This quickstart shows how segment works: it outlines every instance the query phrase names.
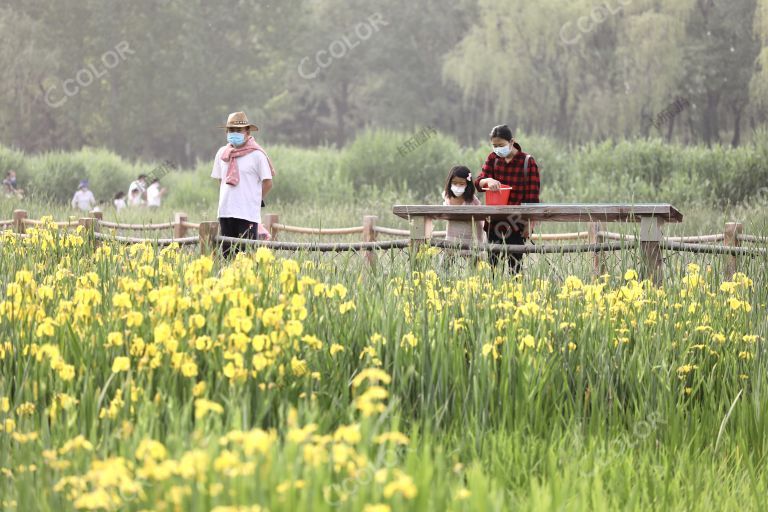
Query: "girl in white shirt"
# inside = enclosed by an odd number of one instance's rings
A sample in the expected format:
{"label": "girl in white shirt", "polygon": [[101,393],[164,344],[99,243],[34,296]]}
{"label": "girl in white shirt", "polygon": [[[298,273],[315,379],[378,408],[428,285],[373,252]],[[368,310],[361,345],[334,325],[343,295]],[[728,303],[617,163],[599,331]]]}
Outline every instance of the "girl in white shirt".
{"label": "girl in white shirt", "polygon": [[138,188],[134,188],[131,192],[128,201],[128,206],[143,206],[144,202],[141,196],[141,192]]}
{"label": "girl in white shirt", "polygon": [[127,204],[125,198],[125,193],[123,192],[119,192],[114,196],[113,203],[117,212],[119,212],[127,206]]}
{"label": "girl in white shirt", "polygon": [[[456,166],[451,169],[445,186],[444,197],[444,205],[472,205],[476,206],[481,204],[475,193],[475,188],[473,183],[470,169],[464,166]],[[486,241],[483,220],[469,221],[462,221],[450,220],[447,225],[446,240],[451,241],[472,242],[481,243]]]}

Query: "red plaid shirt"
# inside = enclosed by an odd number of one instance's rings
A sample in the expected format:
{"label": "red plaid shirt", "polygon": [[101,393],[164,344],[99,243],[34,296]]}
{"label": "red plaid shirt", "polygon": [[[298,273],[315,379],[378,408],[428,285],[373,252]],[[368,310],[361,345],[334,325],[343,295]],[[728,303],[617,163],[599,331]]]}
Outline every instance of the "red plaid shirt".
{"label": "red plaid shirt", "polygon": [[520,205],[524,203],[539,203],[540,181],[539,169],[533,157],[529,159],[527,180],[523,172],[526,153],[520,150],[508,163],[504,158],[499,157],[493,152],[488,156],[480,174],[475,181],[475,187],[479,192],[483,192],[479,185],[480,180],[488,178],[496,179],[504,185],[512,187],[509,198],[508,205]]}

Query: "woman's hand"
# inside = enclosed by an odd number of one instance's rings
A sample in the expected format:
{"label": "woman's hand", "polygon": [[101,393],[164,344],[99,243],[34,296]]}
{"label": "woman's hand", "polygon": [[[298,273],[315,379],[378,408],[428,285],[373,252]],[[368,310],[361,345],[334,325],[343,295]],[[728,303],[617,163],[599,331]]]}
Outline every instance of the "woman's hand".
{"label": "woman's hand", "polygon": [[480,188],[493,191],[498,191],[502,185],[499,181],[492,178],[485,178],[479,182]]}

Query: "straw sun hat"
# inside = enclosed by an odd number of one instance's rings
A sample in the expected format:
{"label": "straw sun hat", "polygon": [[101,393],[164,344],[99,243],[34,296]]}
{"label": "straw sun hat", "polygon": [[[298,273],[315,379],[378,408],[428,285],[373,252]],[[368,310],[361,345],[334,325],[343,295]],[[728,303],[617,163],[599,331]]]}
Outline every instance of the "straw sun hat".
{"label": "straw sun hat", "polygon": [[246,114],[243,112],[236,112],[229,114],[225,125],[218,127],[221,128],[249,128],[254,131],[258,131],[258,127],[248,121]]}

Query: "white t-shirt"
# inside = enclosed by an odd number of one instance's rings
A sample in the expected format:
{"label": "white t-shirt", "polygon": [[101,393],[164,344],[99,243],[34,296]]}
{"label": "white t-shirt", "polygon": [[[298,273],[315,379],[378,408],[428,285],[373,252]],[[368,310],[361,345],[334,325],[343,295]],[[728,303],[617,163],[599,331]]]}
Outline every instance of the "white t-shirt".
{"label": "white t-shirt", "polygon": [[228,185],[225,181],[229,163],[220,159],[225,146],[218,150],[214,162],[211,177],[221,180],[218,213],[218,218],[234,218],[246,220],[255,223],[261,224],[262,181],[271,180],[272,176],[268,161],[265,154],[260,151],[254,151],[246,155],[239,157],[236,161],[239,170],[240,180],[237,186]]}
{"label": "white t-shirt", "polygon": [[140,191],[140,195],[144,193],[146,190],[146,185],[142,184],[139,180],[136,180],[131,183],[128,190],[128,198],[132,198],[131,197],[133,190],[137,189]]}
{"label": "white t-shirt", "polygon": [[77,208],[83,211],[89,211],[92,206],[96,204],[95,198],[93,194],[90,190],[77,190],[74,195],[72,201],[72,206]]}
{"label": "white t-shirt", "polygon": [[149,186],[146,191],[147,197],[147,205],[152,206],[161,207],[161,193],[159,183],[154,183]]}
{"label": "white t-shirt", "polygon": [[126,207],[126,200],[124,199],[115,199],[113,202],[115,207],[117,211],[119,211]]}
{"label": "white t-shirt", "polygon": [[129,197],[128,201],[128,205],[131,206],[140,206],[144,205],[144,201],[141,197],[141,195],[137,194],[138,195]]}

